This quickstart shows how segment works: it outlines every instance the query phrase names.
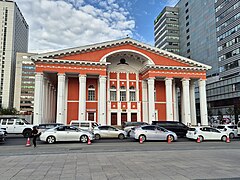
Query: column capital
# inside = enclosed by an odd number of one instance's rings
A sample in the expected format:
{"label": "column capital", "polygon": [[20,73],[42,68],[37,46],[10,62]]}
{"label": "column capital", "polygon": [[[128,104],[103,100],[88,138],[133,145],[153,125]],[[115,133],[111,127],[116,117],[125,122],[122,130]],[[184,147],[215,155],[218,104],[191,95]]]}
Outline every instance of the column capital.
{"label": "column capital", "polygon": [[79,74],[78,77],[81,78],[86,78],[86,74]]}
{"label": "column capital", "polygon": [[107,77],[108,76],[104,76],[100,75],[99,78],[100,79],[106,79]]}
{"label": "column capital", "polygon": [[173,78],[171,77],[167,77],[163,80],[168,81],[166,80],[171,80],[172,82]]}
{"label": "column capital", "polygon": [[43,76],[43,72],[35,72],[35,76]]}
{"label": "column capital", "polygon": [[190,78],[182,78],[181,80],[182,82],[185,81],[190,81]]}
{"label": "column capital", "polygon": [[58,76],[65,76],[67,74],[63,73],[57,73]]}

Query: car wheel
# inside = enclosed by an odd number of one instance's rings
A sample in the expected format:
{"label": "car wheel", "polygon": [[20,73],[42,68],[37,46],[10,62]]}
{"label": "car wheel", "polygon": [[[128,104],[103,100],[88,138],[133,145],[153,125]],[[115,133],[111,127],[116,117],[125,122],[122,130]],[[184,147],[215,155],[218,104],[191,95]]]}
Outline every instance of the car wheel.
{"label": "car wheel", "polygon": [[95,137],[96,140],[98,140],[102,137],[98,134],[96,134]]}
{"label": "car wheel", "polygon": [[230,139],[233,139],[235,137],[233,133],[230,133],[229,136]]}
{"label": "car wheel", "polygon": [[140,135],[139,138],[139,142],[141,137],[142,139],[142,141],[145,142],[146,140],[146,136],[144,135]]}
{"label": "car wheel", "polygon": [[118,138],[122,140],[123,138],[124,140],[124,135],[123,134],[119,134],[118,137]]}
{"label": "car wheel", "polygon": [[221,140],[225,142],[226,142],[227,138],[227,136],[222,136]]}
{"label": "car wheel", "polygon": [[174,137],[172,135],[168,135],[167,138],[167,142],[170,137],[170,141],[173,142],[174,141]]}
{"label": "car wheel", "polygon": [[80,138],[80,142],[85,143],[88,141],[88,136],[86,135],[82,135]]}
{"label": "car wheel", "polygon": [[56,138],[54,136],[50,136],[48,137],[47,138],[47,143],[52,144],[56,142]]}
{"label": "car wheel", "polygon": [[26,138],[30,137],[31,135],[31,130],[26,130],[23,132],[23,136]]}
{"label": "car wheel", "polygon": [[203,136],[199,136],[200,143],[201,142],[203,142],[204,138]]}

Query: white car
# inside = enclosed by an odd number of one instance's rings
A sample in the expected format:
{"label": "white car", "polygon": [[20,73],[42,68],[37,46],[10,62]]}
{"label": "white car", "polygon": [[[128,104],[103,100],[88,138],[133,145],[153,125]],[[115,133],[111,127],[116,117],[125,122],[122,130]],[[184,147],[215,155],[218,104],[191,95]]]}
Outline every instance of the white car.
{"label": "white car", "polygon": [[95,139],[108,138],[116,138],[123,139],[127,137],[127,133],[124,131],[119,129],[112,126],[107,126],[107,125],[105,126],[99,126],[94,128],[93,132],[95,136]]}
{"label": "white car", "polygon": [[186,135],[187,138],[197,140],[199,136],[200,143],[201,142],[204,140],[219,140],[226,141],[228,136],[228,134],[226,132],[218,130],[218,129],[210,127],[190,127]]}
{"label": "white car", "polygon": [[40,135],[40,140],[43,141],[44,141],[50,144],[54,143],[58,141],[79,141],[84,143],[88,142],[88,139],[93,140],[94,138],[94,134],[88,131],[82,130],[78,128],[71,126],[59,126],[45,131]]}
{"label": "white car", "polygon": [[227,124],[229,125],[217,125],[219,126],[215,127],[221,131],[225,131],[228,135],[230,139],[232,139],[236,137],[238,137],[237,128],[237,126],[235,125],[231,125]]}
{"label": "white car", "polygon": [[141,137],[143,142],[147,140],[168,140],[168,138],[170,138],[170,142],[178,140],[177,139],[177,134],[164,128],[156,125],[145,125],[136,128],[130,132],[130,137],[135,139],[136,140],[140,140]]}

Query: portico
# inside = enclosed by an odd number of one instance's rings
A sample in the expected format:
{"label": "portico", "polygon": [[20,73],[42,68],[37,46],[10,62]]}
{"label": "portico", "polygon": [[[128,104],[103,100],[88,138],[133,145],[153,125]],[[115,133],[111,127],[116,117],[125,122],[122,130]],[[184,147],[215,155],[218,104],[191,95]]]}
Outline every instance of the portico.
{"label": "portico", "polygon": [[[71,120],[92,120],[96,121],[100,124],[119,125],[124,121],[142,121],[150,123],[154,120],[179,121],[181,114],[181,121],[186,124],[196,125],[195,83],[199,83],[201,124],[208,125],[207,115],[206,92],[206,72],[210,67],[200,63],[156,48],[139,42],[129,38],[87,46],[31,56],[36,65],[34,117],[34,124],[50,122],[56,122],[65,124],[69,124]],[[180,103],[177,96],[181,94]]]}

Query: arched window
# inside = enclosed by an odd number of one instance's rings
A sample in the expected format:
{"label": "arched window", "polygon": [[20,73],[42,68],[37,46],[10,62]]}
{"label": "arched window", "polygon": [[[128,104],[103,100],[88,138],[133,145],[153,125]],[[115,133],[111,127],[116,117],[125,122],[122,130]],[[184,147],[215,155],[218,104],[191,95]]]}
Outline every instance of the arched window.
{"label": "arched window", "polygon": [[95,101],[95,89],[93,85],[90,85],[88,88],[88,101]]}
{"label": "arched window", "polygon": [[110,101],[116,101],[117,100],[116,93],[116,87],[115,86],[111,86],[110,89]]}
{"label": "arched window", "polygon": [[126,90],[125,86],[121,86],[120,89],[120,101],[126,101]]}
{"label": "arched window", "polygon": [[129,90],[130,97],[130,101],[136,101],[136,91],[134,86],[131,86]]}

